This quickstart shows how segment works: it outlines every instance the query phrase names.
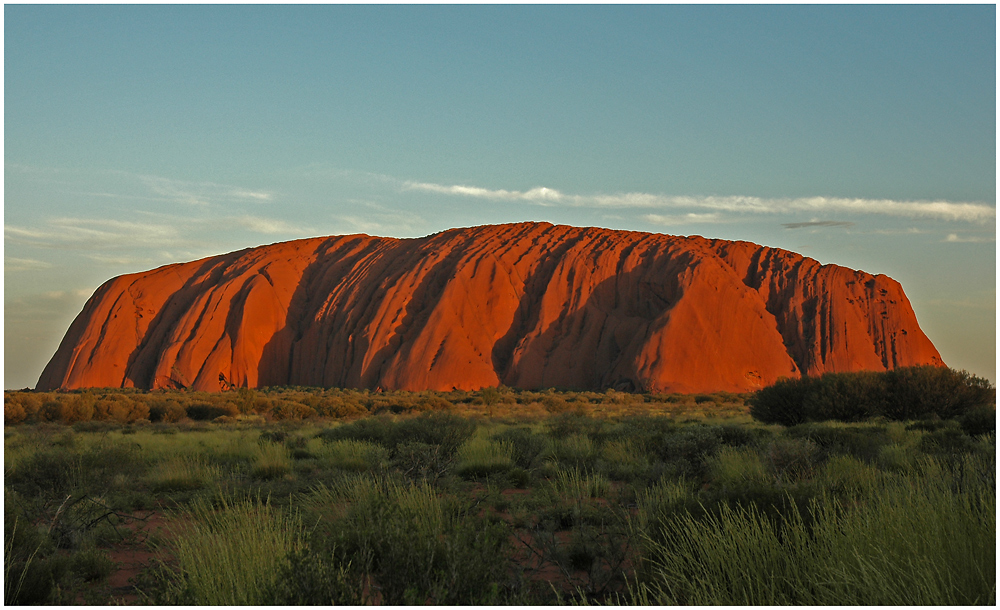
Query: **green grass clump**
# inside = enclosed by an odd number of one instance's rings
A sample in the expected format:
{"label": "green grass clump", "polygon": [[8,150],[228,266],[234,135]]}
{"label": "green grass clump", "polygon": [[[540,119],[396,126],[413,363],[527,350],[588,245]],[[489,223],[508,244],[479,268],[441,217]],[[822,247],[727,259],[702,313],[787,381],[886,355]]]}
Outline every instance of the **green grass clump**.
{"label": "green grass clump", "polygon": [[385,447],[369,441],[362,441],[350,439],[345,439],[323,443],[313,450],[313,454],[323,463],[342,470],[357,471],[373,470],[388,462],[389,452]]}
{"label": "green grass clump", "polygon": [[172,545],[178,562],[179,578],[168,593],[168,599],[177,603],[204,605],[259,605],[268,603],[270,592],[280,571],[288,562],[288,556],[302,546],[304,531],[300,520],[293,514],[271,507],[270,502],[252,498],[232,499],[220,497],[217,508],[204,501],[194,503],[185,514]]}
{"label": "green grass clump", "polygon": [[612,488],[610,483],[606,477],[599,473],[588,473],[577,468],[557,470],[551,484],[558,495],[565,496],[578,502],[591,498],[600,498],[607,497]]}
{"label": "green grass clump", "polygon": [[456,453],[456,472],[462,476],[477,477],[500,473],[511,469],[514,465],[513,448],[509,442],[478,437],[472,437],[459,447]]}
{"label": "green grass clump", "polygon": [[604,461],[608,472],[615,478],[620,480],[638,476],[649,468],[649,460],[641,444],[629,439],[617,439],[605,443],[601,450],[601,457]]}
{"label": "green grass clump", "polygon": [[271,479],[280,477],[290,472],[292,465],[291,457],[287,448],[283,445],[269,443],[257,444],[257,451],[253,458],[251,472],[252,476],[262,479]]}
{"label": "green grass clump", "polygon": [[683,479],[673,479],[663,478],[653,485],[641,491],[638,496],[637,524],[642,531],[649,532],[657,532],[678,511],[682,509],[690,502],[694,495],[689,483]]}
{"label": "green grass clump", "polygon": [[754,485],[759,485],[768,480],[769,476],[765,465],[757,451],[749,448],[743,448],[721,447],[717,453],[706,459],[705,463],[711,477],[713,484],[724,488],[739,489]]}
{"label": "green grass clump", "polygon": [[719,512],[697,518],[686,512],[670,518],[650,540],[646,574],[632,591],[632,601],[639,604],[730,605],[930,605],[995,604],[995,460],[968,457],[959,469],[949,470],[933,459],[923,461],[919,477],[889,479],[859,499],[846,504],[825,493],[810,506],[811,527],[797,510],[778,521],[766,517],[753,506],[721,506]]}
{"label": "green grass clump", "polygon": [[174,457],[159,463],[151,468],[147,477],[147,482],[153,491],[165,492],[176,491],[195,490],[207,487],[218,481],[221,477],[221,472],[219,468],[208,464],[198,456],[191,457]]}

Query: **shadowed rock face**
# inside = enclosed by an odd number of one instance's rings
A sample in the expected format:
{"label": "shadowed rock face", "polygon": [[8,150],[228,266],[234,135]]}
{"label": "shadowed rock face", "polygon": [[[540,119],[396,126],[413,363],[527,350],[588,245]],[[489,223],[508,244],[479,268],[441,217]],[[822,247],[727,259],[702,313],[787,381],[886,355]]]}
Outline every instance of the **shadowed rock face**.
{"label": "shadowed rock face", "polygon": [[684,392],[753,390],[783,377],[944,363],[919,326],[901,286],[891,278],[820,263],[790,252],[748,243],[533,223],[454,229],[420,239],[394,239],[358,235],[308,239],[270,245],[110,279],[87,302],[39,379],[37,388],[114,387],[220,389],[220,375],[237,386],[301,385],[418,390],[476,389],[501,384],[525,388],[625,389]]}

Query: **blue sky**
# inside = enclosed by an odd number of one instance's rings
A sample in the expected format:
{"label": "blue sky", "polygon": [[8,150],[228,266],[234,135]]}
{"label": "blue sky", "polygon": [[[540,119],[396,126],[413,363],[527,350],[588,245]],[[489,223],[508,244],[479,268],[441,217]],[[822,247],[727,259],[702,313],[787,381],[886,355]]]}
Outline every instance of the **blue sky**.
{"label": "blue sky", "polygon": [[307,236],[355,233],[413,238],[456,226],[529,220],[752,241],[796,251],[818,260],[889,275],[903,284],[923,328],[948,364],[995,380],[996,81],[995,6],[582,6],[297,6],[5,6],[4,388],[32,386],[91,291],[112,276],[256,245]]}

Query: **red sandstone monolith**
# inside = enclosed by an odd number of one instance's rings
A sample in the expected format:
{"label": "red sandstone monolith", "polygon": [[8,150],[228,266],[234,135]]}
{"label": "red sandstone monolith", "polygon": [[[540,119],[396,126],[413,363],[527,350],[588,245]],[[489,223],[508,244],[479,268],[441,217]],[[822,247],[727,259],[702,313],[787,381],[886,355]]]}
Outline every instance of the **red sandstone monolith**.
{"label": "red sandstone monolith", "polygon": [[420,239],[391,239],[358,235],[317,238],[275,244],[114,278],[99,288],[78,315],[37,383],[38,389],[108,387],[220,389],[223,383],[251,387],[290,385],[418,390],[476,389],[501,384],[515,387],[693,392],[754,390],[784,377],[944,363],[920,328],[900,285],[890,278],[817,262],[794,253],[748,243],[534,223],[452,229]]}

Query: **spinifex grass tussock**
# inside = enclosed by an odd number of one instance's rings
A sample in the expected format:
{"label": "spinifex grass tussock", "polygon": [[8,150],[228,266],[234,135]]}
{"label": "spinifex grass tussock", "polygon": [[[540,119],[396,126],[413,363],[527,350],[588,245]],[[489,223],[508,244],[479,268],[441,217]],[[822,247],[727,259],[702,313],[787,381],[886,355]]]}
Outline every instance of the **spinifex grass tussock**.
{"label": "spinifex grass tussock", "polygon": [[25,581],[36,555],[41,547],[41,541],[36,545],[29,544],[24,546],[31,548],[18,548],[15,542],[18,538],[18,527],[25,528],[25,523],[20,521],[19,516],[15,516],[10,528],[5,527],[4,555],[4,605],[19,605],[24,602],[20,598]]}
{"label": "spinifex grass tussock", "polygon": [[718,513],[697,518],[688,512],[671,517],[661,528],[655,541],[649,538],[646,572],[632,592],[634,603],[738,605],[845,605],[994,604],[995,598],[995,460],[968,458],[954,471],[929,458],[924,460],[918,477],[893,476],[859,499],[845,503],[825,493],[810,505],[810,524],[794,509],[779,521],[767,518],[752,505],[734,508],[723,504]]}
{"label": "spinifex grass tussock", "polygon": [[591,438],[586,434],[571,434],[565,438],[557,441],[553,447],[553,453],[555,458],[564,463],[579,466],[591,466],[594,460],[598,455],[598,450]]}
{"label": "spinifex grass tussock", "polygon": [[631,439],[617,439],[605,443],[601,450],[601,457],[604,461],[608,471],[615,479],[622,479],[638,475],[646,470],[649,466],[649,460],[641,444]]}
{"label": "spinifex grass tussock", "polygon": [[280,477],[290,472],[292,465],[291,457],[287,448],[283,445],[271,443],[259,443],[253,456],[251,473],[255,478],[270,479]]}
{"label": "spinifex grass tussock", "polygon": [[570,498],[577,502],[583,501],[590,498],[600,498],[607,497],[612,488],[610,483],[606,477],[600,473],[584,471],[578,468],[561,469],[556,472],[551,484],[557,494]]}
{"label": "spinifex grass tussock", "polygon": [[183,527],[177,528],[172,544],[178,563],[179,577],[168,593],[168,599],[177,603],[205,605],[258,605],[268,603],[268,594],[282,568],[287,564],[289,555],[301,547],[305,533],[300,519],[292,513],[284,512],[257,498],[231,498],[219,497],[215,506],[205,501],[196,501],[183,516]]}
{"label": "spinifex grass tussock", "polygon": [[173,457],[158,463],[150,469],[146,479],[153,491],[172,491],[195,490],[210,486],[221,478],[221,471],[218,467],[207,464],[204,459],[198,456],[190,457]]}
{"label": "spinifex grass tussock", "polygon": [[738,489],[751,485],[758,485],[764,482],[770,477],[758,451],[752,448],[740,447],[742,448],[722,447],[716,453],[705,460],[713,484],[726,488]]}
{"label": "spinifex grass tussock", "polygon": [[389,451],[384,447],[373,442],[348,439],[343,439],[317,445],[310,444],[314,455],[323,463],[344,470],[358,471],[373,470],[385,465],[389,458]]}
{"label": "spinifex grass tussock", "polygon": [[834,493],[852,496],[870,493],[879,483],[882,477],[878,469],[852,456],[846,455],[837,455],[831,457],[824,465],[819,477],[824,487]]}
{"label": "spinifex grass tussock", "polygon": [[638,495],[637,524],[641,531],[653,532],[658,530],[678,511],[684,508],[693,498],[692,486],[683,478],[677,479],[662,478],[655,484],[641,491]]}
{"label": "spinifex grass tussock", "polygon": [[469,439],[458,448],[456,455],[457,464],[456,471],[459,475],[477,477],[504,472],[511,469],[514,464],[514,449],[509,441],[499,440],[492,440],[480,437],[474,437]]}

